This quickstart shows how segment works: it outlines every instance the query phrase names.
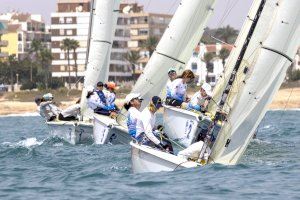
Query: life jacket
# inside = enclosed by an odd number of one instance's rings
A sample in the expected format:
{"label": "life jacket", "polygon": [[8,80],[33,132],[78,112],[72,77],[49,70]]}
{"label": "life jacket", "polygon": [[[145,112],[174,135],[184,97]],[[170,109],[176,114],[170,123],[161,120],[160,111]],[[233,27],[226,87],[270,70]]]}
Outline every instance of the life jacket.
{"label": "life jacket", "polygon": [[103,104],[106,104],[106,99],[105,95],[103,91],[97,90],[99,91],[96,91],[100,99]]}

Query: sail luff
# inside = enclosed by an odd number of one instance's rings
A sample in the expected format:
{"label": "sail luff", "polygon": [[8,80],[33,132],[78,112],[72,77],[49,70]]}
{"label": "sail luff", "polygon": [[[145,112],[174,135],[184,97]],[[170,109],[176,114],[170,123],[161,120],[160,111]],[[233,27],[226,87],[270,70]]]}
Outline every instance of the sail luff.
{"label": "sail luff", "polygon": [[143,96],[144,100],[142,107],[143,107],[148,103],[152,96],[159,94],[167,82],[168,77],[167,72],[170,67],[176,67],[179,72],[183,70],[188,60],[192,54],[194,48],[202,36],[208,20],[213,12],[213,7],[216,0],[183,0],[180,4],[162,38],[157,46],[157,47],[147,64],[146,67],[134,87],[132,91],[139,93]]}
{"label": "sail luff", "polygon": [[86,98],[86,87],[91,85],[95,87],[98,81],[106,81],[108,76],[109,67],[110,55],[113,39],[113,34],[115,31],[115,24],[117,19],[117,15],[120,2],[120,0],[97,0],[95,3],[95,10],[93,16],[93,22],[91,31],[91,40],[89,48],[93,51],[89,51],[87,67],[85,74],[84,83],[84,87],[82,92],[81,103],[81,112],[82,116],[92,117],[91,112],[87,109]]}
{"label": "sail luff", "polygon": [[221,99],[222,93],[225,89],[227,83],[229,79],[239,55],[240,55],[241,50],[248,33],[253,22],[254,16],[255,16],[259,6],[261,2],[261,0],[254,0],[244,23],[237,38],[235,43],[234,48],[231,52],[224,67],[224,72],[223,74],[218,81],[213,91],[213,101],[210,102],[209,107],[208,109],[210,113],[216,113],[216,112],[218,108],[218,103],[219,103]]}
{"label": "sail luff", "polygon": [[[279,88],[285,76],[286,70],[291,64],[290,57],[294,56],[300,43],[300,12],[297,0],[286,1],[268,0],[258,25],[262,28],[270,27],[262,32],[256,32],[254,37],[259,37],[262,33],[266,37],[258,43],[262,44],[253,52],[247,49],[247,54],[253,54],[252,58],[248,64],[249,68],[249,72],[241,80],[245,82],[235,95],[229,100],[228,104],[232,109],[228,117],[228,122],[223,127],[214,145],[211,157],[212,162],[216,162],[226,164],[236,164],[242,155],[250,141],[255,130],[267,111],[267,107],[271,102],[274,95]],[[225,148],[226,141],[228,144]]]}

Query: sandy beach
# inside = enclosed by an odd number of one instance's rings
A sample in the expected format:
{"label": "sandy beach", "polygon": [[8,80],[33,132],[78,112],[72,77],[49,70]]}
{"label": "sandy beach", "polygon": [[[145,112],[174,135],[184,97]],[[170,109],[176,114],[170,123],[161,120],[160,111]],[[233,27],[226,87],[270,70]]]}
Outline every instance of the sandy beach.
{"label": "sandy beach", "polygon": [[[295,109],[300,108],[300,89],[298,86],[297,88],[293,88],[283,89],[279,90],[277,94],[276,94],[272,103],[269,107],[269,109]],[[36,112],[36,104],[33,102],[29,102],[13,101],[9,101],[4,98],[3,97],[0,101],[0,115],[16,114],[20,114],[31,113]],[[63,101],[59,103],[62,109],[67,107],[75,103],[75,101]],[[118,106],[122,106],[123,100],[124,99],[119,99],[116,103]]]}

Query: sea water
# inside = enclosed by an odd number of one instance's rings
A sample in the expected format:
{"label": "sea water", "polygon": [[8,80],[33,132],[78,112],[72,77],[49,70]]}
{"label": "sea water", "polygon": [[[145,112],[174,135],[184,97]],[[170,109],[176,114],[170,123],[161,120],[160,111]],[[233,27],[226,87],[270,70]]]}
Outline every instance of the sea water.
{"label": "sea water", "polygon": [[152,199],[268,199],[300,199],[300,111],[269,111],[259,127],[257,133],[257,138],[253,140],[239,164],[234,166],[210,165],[201,168],[178,170],[171,172],[132,174],[131,167],[130,149],[129,145],[72,145],[67,143],[59,138],[49,137],[49,131],[39,116],[0,116],[0,199]]}

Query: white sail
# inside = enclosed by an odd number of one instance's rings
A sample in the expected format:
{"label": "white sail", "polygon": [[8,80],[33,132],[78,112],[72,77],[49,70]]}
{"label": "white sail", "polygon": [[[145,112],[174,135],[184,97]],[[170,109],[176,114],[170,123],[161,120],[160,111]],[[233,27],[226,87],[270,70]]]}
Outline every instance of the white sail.
{"label": "white sail", "polygon": [[[115,31],[119,9],[120,0],[97,0],[95,4],[92,27],[91,29],[92,33],[91,34],[90,46],[91,51],[89,51],[87,66],[87,69],[85,73],[84,86],[82,93],[81,104],[81,114],[84,116],[90,115],[89,114],[86,103],[86,87],[91,85],[95,86],[99,80],[100,81],[106,82],[108,78],[110,55],[113,40],[113,36]],[[88,117],[92,118],[92,115]]]}
{"label": "white sail", "polygon": [[[268,0],[263,10],[263,12],[258,22],[257,27],[253,35],[253,41],[250,42],[250,46],[257,46],[257,49],[247,49],[245,58],[253,57],[246,63],[250,70],[244,75],[237,75],[236,84],[234,90],[230,95],[226,103],[227,107],[229,111],[228,120],[224,125],[212,149],[211,162],[226,164],[236,164],[245,150],[257,127],[264,116],[268,106],[271,102],[274,95],[279,88],[286,74],[287,69],[293,61],[289,58],[293,58],[300,43],[300,17],[299,0],[280,1],[276,0]],[[258,41],[254,38],[260,37],[262,33],[266,38]],[[244,66],[239,70],[244,72]],[[259,31],[259,29],[267,29],[264,31]]]}
{"label": "white sail", "polygon": [[143,96],[144,100],[142,107],[149,102],[150,98],[155,95],[158,95],[166,84],[168,79],[167,72],[170,67],[176,67],[179,73],[183,70],[186,63],[192,54],[194,48],[201,38],[209,18],[213,12],[213,7],[216,0],[182,0],[177,10],[164,34],[157,47],[146,66],[144,71],[133,88],[133,92],[139,93]]}

